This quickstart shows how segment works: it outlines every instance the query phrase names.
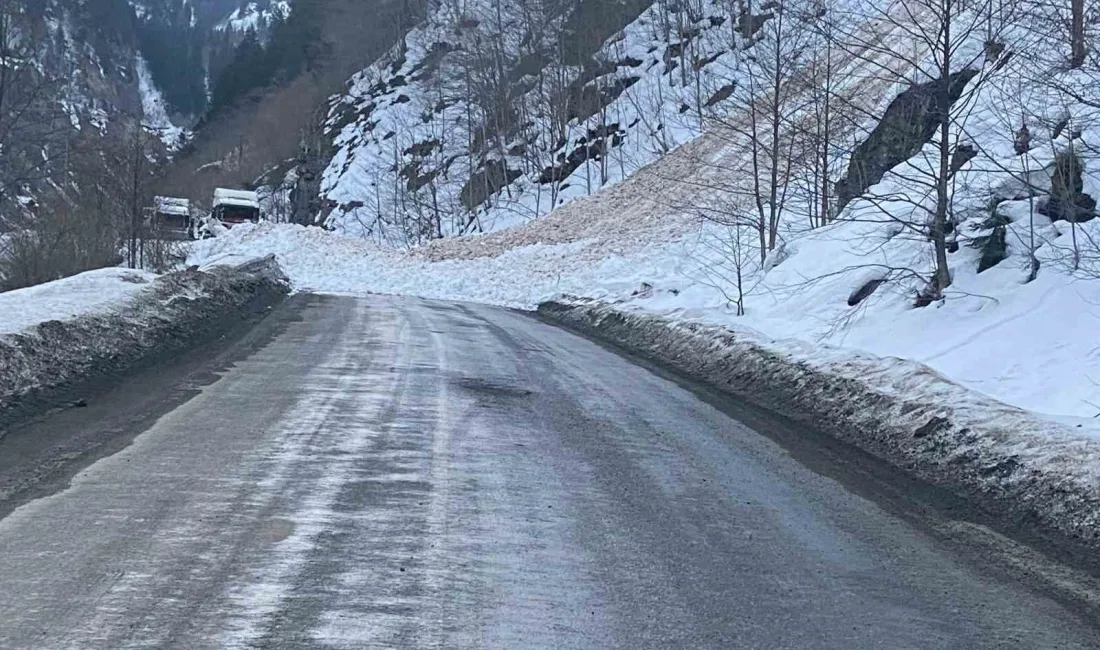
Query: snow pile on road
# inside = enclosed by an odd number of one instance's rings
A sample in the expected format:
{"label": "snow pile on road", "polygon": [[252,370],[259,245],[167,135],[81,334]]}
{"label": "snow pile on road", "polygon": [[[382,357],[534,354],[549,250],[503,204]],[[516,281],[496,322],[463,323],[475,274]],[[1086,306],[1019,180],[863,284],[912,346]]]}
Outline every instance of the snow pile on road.
{"label": "snow pile on road", "polygon": [[265,254],[274,254],[297,289],[329,293],[378,293],[412,295],[445,300],[470,301],[532,309],[540,302],[563,293],[590,293],[598,287],[626,288],[621,279],[631,273],[628,260],[616,256],[608,257],[597,247],[586,242],[557,245],[536,244],[503,250],[497,255],[467,259],[429,260],[417,253],[400,251],[379,246],[365,240],[307,227],[262,223],[255,226],[247,224],[234,227],[227,235],[194,243],[187,262],[205,267],[235,262]]}
{"label": "snow pile on road", "polygon": [[67,320],[82,316],[104,315],[117,312],[128,304],[140,293],[150,288],[150,284],[157,276],[146,271],[106,268],[90,271],[52,282],[0,294],[0,335],[16,333],[50,320]]}

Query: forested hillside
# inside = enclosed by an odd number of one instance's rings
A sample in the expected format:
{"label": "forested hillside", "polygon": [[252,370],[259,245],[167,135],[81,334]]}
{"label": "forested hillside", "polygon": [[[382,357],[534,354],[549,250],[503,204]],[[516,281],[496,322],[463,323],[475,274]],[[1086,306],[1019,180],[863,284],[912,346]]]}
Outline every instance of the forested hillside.
{"label": "forested hillside", "polygon": [[[423,14],[416,0],[295,0],[288,5],[289,15],[264,22],[262,10],[253,21],[232,15],[220,27],[221,33],[240,35],[234,44],[234,54],[217,73],[209,104],[191,145],[167,168],[159,187],[165,192],[207,203],[214,186],[250,187],[283,183],[289,171],[301,167],[309,171],[299,175],[307,185],[298,195],[298,209],[294,211],[285,191],[280,196],[279,218],[311,223],[318,207],[318,185],[328,146],[321,137],[327,98],[343,89],[349,76],[388,50]],[[266,33],[249,27],[256,23],[267,24]],[[242,3],[247,9],[256,3]]]}
{"label": "forested hillside", "polygon": [[[208,98],[221,70],[246,38],[268,39],[287,17],[286,5],[224,0],[0,0],[0,229],[0,287],[7,288],[49,280],[89,268],[120,263],[158,266],[171,262],[162,249],[144,241],[142,211],[148,206],[164,164],[188,142],[188,129],[211,111]],[[241,31],[231,19],[252,16]]]}

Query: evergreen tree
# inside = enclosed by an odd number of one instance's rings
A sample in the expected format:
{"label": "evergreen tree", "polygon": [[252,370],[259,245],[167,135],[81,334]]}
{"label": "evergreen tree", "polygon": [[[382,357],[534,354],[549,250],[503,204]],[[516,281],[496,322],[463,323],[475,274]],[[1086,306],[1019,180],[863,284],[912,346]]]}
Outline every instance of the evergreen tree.
{"label": "evergreen tree", "polygon": [[233,59],[220,74],[213,92],[211,111],[215,112],[228,106],[250,91],[267,85],[272,79],[275,70],[272,59],[265,48],[261,44],[255,32],[249,31],[236,50]]}
{"label": "evergreen tree", "polygon": [[289,17],[275,19],[271,28],[271,36],[265,48],[255,31],[249,31],[236,49],[232,60],[217,76],[210,108],[211,115],[227,107],[251,91],[291,79],[302,72],[313,69],[328,52],[322,38],[324,0],[297,0]]}

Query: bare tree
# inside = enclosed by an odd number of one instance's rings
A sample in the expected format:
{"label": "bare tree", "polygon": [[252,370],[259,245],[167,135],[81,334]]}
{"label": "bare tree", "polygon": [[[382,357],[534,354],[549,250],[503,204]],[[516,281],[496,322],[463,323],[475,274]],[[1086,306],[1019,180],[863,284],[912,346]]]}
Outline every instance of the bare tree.
{"label": "bare tree", "polygon": [[705,226],[699,231],[697,246],[692,256],[694,264],[693,279],[720,292],[729,306],[733,307],[737,316],[746,315],[746,301],[761,278],[762,265],[757,254],[757,215],[755,206],[749,197],[727,195],[708,206],[695,206],[694,213]]}
{"label": "bare tree", "polygon": [[1071,47],[1070,68],[1079,68],[1084,64],[1086,55],[1085,20],[1085,11],[1084,0],[1070,0],[1070,9],[1071,17],[1069,30]]}
{"label": "bare tree", "polygon": [[[933,268],[918,299],[918,305],[941,299],[951,282],[948,260],[949,247],[954,245],[953,175],[973,152],[973,146],[964,141],[974,93],[985,78],[983,40],[995,40],[1003,25],[993,23],[989,0],[966,2],[959,0],[902,0],[875,7],[871,16],[860,15],[858,22],[842,20],[836,21],[838,44],[868,67],[906,84],[873,132],[855,152],[843,185],[841,202],[859,196],[880,209],[882,215],[932,243]],[[898,180],[898,189],[879,194],[869,191],[888,169]],[[892,140],[898,150],[890,153],[898,157],[882,156],[876,151]],[[868,30],[861,27],[868,19],[884,28]],[[934,147],[931,152],[921,146],[930,139]],[[891,38],[881,38],[885,31]]]}

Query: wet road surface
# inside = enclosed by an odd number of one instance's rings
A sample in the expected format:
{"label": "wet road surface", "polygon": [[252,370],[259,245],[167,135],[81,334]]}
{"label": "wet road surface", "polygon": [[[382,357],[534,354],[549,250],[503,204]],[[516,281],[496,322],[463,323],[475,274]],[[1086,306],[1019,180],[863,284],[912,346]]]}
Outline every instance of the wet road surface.
{"label": "wet road surface", "polygon": [[76,473],[68,487],[29,502],[0,520],[0,648],[980,648],[1097,648],[1100,634],[1090,611],[980,557],[982,553],[929,527],[835,478],[692,392],[586,340],[513,311],[395,298],[310,297],[278,333],[183,399],[166,402],[160,419],[134,418],[133,443]]}

